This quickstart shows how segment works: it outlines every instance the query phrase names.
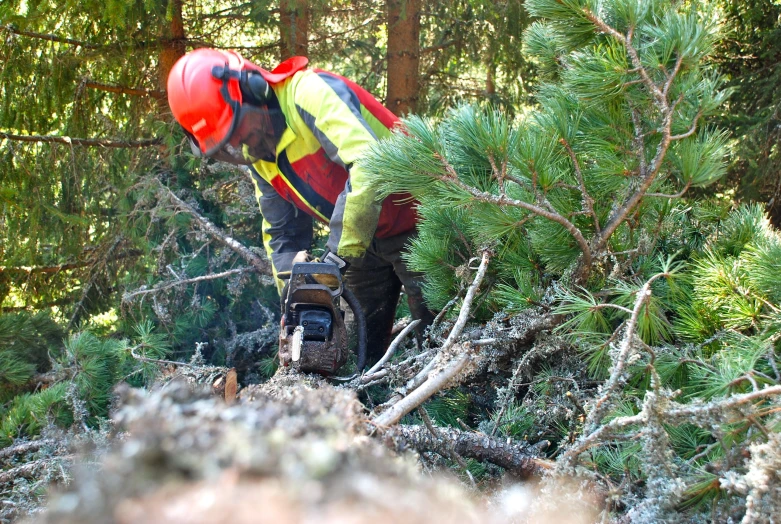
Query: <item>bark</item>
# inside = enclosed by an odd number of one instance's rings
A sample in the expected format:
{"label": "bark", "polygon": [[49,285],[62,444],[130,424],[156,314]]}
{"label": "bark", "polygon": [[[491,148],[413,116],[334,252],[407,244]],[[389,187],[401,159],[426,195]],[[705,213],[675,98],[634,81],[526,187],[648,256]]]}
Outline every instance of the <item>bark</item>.
{"label": "bark", "polygon": [[308,0],[280,0],[280,23],[279,27],[281,39],[280,59],[284,60],[293,56],[308,56],[309,24],[309,4]]}
{"label": "bark", "polygon": [[486,94],[491,95],[496,94],[496,87],[495,83],[496,67],[494,64],[489,62],[487,66],[486,78],[485,87]]}
{"label": "bark", "polygon": [[387,55],[388,61],[388,67],[386,107],[395,114],[401,116],[416,111],[419,97],[420,30],[420,0],[388,0],[387,5],[388,47]]}
{"label": "bark", "polygon": [[445,457],[449,457],[450,449],[462,457],[489,462],[501,467],[516,475],[527,478],[539,473],[544,469],[548,469],[549,465],[543,460],[537,458],[536,454],[525,445],[502,439],[491,438],[482,433],[461,431],[454,428],[437,426],[437,431],[442,438],[437,438],[423,425],[400,425],[395,427],[386,434],[386,438],[391,438],[397,449],[412,448],[419,452],[433,452]]}
{"label": "bark", "polygon": [[[169,11],[170,17],[168,25],[163,29],[163,44],[159,55],[158,78],[158,91],[167,92],[167,78],[175,62],[185,54],[185,36],[182,12],[182,0],[169,0],[170,4]],[[158,99],[158,110],[161,115],[169,113],[167,102],[164,97]]]}
{"label": "bark", "polygon": [[55,444],[55,441],[50,439],[44,439],[40,440],[37,440],[26,442],[0,449],[0,460],[4,460],[15,456],[37,451],[43,447]]}

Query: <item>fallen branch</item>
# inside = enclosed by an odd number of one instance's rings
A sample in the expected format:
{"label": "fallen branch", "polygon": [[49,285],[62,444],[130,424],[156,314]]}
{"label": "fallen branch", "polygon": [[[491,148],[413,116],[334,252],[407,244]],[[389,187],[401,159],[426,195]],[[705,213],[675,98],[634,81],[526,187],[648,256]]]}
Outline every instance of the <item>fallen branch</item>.
{"label": "fallen branch", "polygon": [[144,295],[151,293],[155,293],[175,287],[187,285],[204,281],[219,279],[249,272],[255,272],[254,268],[241,267],[229,270],[219,273],[210,274],[192,278],[173,281],[163,282],[157,284],[151,288],[147,289],[143,287],[131,293],[123,294],[122,302],[128,302],[137,296]]}
{"label": "fallen branch", "polygon": [[510,440],[492,438],[480,433],[463,431],[449,427],[438,427],[437,432],[441,438],[434,437],[426,427],[417,425],[398,425],[385,434],[385,438],[392,441],[397,449],[401,451],[408,447],[420,452],[433,452],[449,458],[449,445],[459,456],[487,462],[497,465],[518,476],[526,478],[539,474],[544,470],[551,469],[552,465],[549,461],[539,458],[527,445]]}
{"label": "fallen branch", "polygon": [[160,359],[156,359],[136,354],[136,350],[144,346],[144,344],[139,344],[127,349],[135,360],[140,362],[157,364],[162,365],[173,365],[179,367],[184,367],[200,371],[204,371],[212,373],[217,373],[227,375],[230,371],[227,367],[203,365]]}
{"label": "fallen branch", "polygon": [[372,375],[376,372],[381,369],[384,364],[388,362],[402,342],[406,337],[421,321],[420,319],[416,319],[405,326],[403,330],[399,333],[390,345],[383,356],[372,368],[367,371],[361,381],[365,383],[373,380]]}
{"label": "fallen branch", "polygon": [[[408,391],[413,391],[416,395],[407,397],[401,409],[389,409],[377,418],[376,423],[381,426],[391,425],[395,423],[408,412],[415,408],[445,386],[449,380],[462,370],[469,360],[469,354],[463,355],[450,364],[439,374],[434,382],[424,389],[423,384],[429,380],[429,375],[437,365],[441,356],[450,349],[462,333],[470,314],[471,305],[487,270],[490,256],[488,251],[484,251],[474,280],[468,289],[456,322],[443,346],[430,362],[382,407],[394,408],[404,397]],[[431,389],[436,386],[440,389]]]}
{"label": "fallen branch", "polygon": [[[746,404],[774,396],[781,395],[781,386],[772,386],[761,390],[714,400],[707,402],[693,402],[689,404],[680,404],[669,400],[668,407],[657,414],[658,418],[668,424],[674,426],[688,423],[708,427],[713,424],[712,417],[722,415]],[[636,415],[615,418],[591,432],[585,435],[568,450],[559,460],[566,465],[572,465],[577,457],[590,448],[604,442],[620,430],[631,426],[638,425],[644,426],[649,418],[651,407],[656,404],[656,392],[647,392],[643,405],[643,409]]]}
{"label": "fallen branch", "polygon": [[468,466],[462,457],[455,451],[455,447],[453,443],[448,437],[447,435],[440,433],[436,426],[431,419],[424,407],[419,407],[417,410],[430,434],[438,441],[441,442],[445,445],[446,453],[445,457],[450,459],[457,463],[468,477],[473,488],[477,487],[476,483],[473,476],[469,470]]}
{"label": "fallen branch", "polygon": [[391,426],[399,422],[401,418],[422,404],[432,396],[447,387],[453,379],[461,373],[472,359],[472,355],[465,350],[460,356],[450,362],[436,374],[430,377],[419,387],[387,409],[373,420],[374,424],[383,428]]}
{"label": "fallen branch", "polygon": [[18,455],[22,455],[27,453],[34,452],[45,446],[53,445],[55,441],[48,439],[41,439],[21,443],[14,446],[10,446],[2,449],[0,449],[0,460],[1,460]]}

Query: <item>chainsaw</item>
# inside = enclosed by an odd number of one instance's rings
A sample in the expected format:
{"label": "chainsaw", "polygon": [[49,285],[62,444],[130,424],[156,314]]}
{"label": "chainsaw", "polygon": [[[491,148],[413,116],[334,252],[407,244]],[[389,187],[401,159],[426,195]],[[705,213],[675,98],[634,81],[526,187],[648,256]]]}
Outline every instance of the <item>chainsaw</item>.
{"label": "chainsaw", "polygon": [[358,373],[366,366],[366,328],[365,319],[355,296],[344,285],[339,268],[332,264],[315,262],[295,263],[289,274],[289,280],[283,292],[282,321],[280,336],[280,355],[294,367],[306,372],[312,372],[327,376],[333,374],[347,362],[349,354],[347,331],[340,299],[343,298],[355,316],[358,339],[357,360]]}

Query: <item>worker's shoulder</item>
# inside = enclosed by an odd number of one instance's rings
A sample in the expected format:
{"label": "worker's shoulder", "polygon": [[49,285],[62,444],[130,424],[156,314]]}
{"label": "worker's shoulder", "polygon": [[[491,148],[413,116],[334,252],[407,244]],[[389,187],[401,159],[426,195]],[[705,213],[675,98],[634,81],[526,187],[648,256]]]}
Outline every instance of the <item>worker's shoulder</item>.
{"label": "worker's shoulder", "polygon": [[334,93],[347,88],[344,78],[337,74],[317,69],[307,69],[295,73],[288,84],[288,88],[292,94],[296,97],[308,98],[326,92]]}

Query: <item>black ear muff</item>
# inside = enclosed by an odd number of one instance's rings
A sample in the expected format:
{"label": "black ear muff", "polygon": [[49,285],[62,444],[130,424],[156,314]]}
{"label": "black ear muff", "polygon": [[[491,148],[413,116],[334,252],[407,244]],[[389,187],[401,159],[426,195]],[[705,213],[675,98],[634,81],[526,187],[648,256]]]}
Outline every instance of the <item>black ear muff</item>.
{"label": "black ear muff", "polygon": [[271,87],[261,74],[254,71],[247,71],[246,76],[242,75],[244,77],[240,83],[243,95],[250,99],[252,103],[261,106],[265,105],[276,98]]}

